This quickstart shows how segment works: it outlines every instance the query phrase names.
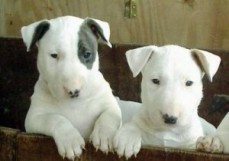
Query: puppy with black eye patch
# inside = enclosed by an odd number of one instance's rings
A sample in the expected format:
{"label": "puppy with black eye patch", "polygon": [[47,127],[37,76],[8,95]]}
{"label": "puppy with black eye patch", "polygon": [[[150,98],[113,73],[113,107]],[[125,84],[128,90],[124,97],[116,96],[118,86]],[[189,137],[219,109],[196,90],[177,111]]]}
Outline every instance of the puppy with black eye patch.
{"label": "puppy with black eye patch", "polygon": [[33,23],[27,26],[22,27],[21,31],[23,40],[26,46],[28,52],[35,44],[38,48],[37,65],[39,73],[39,78],[35,86],[34,92],[31,98],[31,104],[25,120],[25,126],[26,132],[33,133],[44,134],[53,137],[60,155],[69,159],[73,160],[81,155],[86,142],[91,141],[95,148],[107,153],[113,149],[113,137],[120,126],[121,122],[121,112],[115,97],[113,95],[110,87],[99,70],[98,43],[100,42],[112,47],[109,41],[110,33],[109,23],[103,21],[91,18],[83,19],[71,16],[65,16],[49,20],[44,20]]}
{"label": "puppy with black eye patch", "polygon": [[[211,82],[219,66],[220,62],[220,58],[217,56],[206,51],[195,49],[190,50],[176,45],[167,45],[162,47],[152,46],[147,46],[127,51],[126,54],[128,64],[135,78],[140,72],[142,73],[141,94],[142,103],[127,102],[120,100],[119,101],[122,111],[122,116],[125,121],[123,126],[117,133],[114,139],[114,146],[119,156],[124,156],[127,158],[137,154],[142,146],[150,146],[171,147],[178,148],[195,149],[196,145],[197,139],[202,136],[214,134],[216,130],[214,126],[198,116],[198,107],[202,98],[202,77],[206,74]],[[135,110],[133,117],[129,117],[129,112]],[[129,119],[125,119],[127,115]]]}

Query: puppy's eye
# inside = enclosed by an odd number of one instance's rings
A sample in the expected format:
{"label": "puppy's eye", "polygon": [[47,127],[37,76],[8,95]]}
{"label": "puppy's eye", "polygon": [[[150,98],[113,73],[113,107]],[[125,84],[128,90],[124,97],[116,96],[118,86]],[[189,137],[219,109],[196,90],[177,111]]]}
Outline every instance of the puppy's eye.
{"label": "puppy's eye", "polygon": [[58,54],[54,53],[50,54],[51,57],[55,59],[59,58],[58,57]]}
{"label": "puppy's eye", "polygon": [[193,85],[193,81],[189,81],[191,80],[187,81],[186,81],[185,85],[188,86],[192,86]]}
{"label": "puppy's eye", "polygon": [[160,84],[160,80],[158,79],[152,79],[152,82],[155,84],[159,85]]}
{"label": "puppy's eye", "polygon": [[91,56],[92,55],[91,52],[85,52],[83,55],[84,59],[89,59]]}

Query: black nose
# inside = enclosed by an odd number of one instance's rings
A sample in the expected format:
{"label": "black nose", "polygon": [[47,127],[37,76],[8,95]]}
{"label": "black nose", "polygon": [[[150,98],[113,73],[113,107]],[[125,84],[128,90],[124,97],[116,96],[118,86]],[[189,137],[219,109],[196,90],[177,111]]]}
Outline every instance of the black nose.
{"label": "black nose", "polygon": [[164,114],[163,117],[165,123],[168,124],[176,124],[177,120],[177,117],[171,116],[167,115],[169,114]]}
{"label": "black nose", "polygon": [[81,91],[78,90],[74,90],[76,91],[71,91],[70,90],[69,95],[71,98],[78,97],[79,96],[79,92]]}

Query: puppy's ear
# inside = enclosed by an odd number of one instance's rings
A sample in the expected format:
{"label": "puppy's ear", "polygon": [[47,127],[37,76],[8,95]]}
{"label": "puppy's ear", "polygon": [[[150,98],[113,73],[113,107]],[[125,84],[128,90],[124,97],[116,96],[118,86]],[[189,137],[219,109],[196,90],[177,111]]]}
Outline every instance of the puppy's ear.
{"label": "puppy's ear", "polygon": [[108,23],[97,19],[90,18],[86,18],[83,23],[84,26],[86,24],[90,29],[93,34],[94,34],[98,41],[99,42],[103,43],[109,46],[110,47],[112,47],[111,43],[109,42],[110,34],[110,28]]}
{"label": "puppy's ear", "polygon": [[212,82],[213,77],[217,71],[220,63],[221,59],[220,57],[209,52],[197,49],[191,49],[191,52],[197,60],[197,63],[198,61],[200,66],[206,74],[209,80]]}
{"label": "puppy's ear", "polygon": [[21,29],[21,32],[23,40],[27,48],[27,52],[30,51],[30,50],[35,44],[37,42],[43,37],[45,33],[49,30],[50,24],[48,21],[49,20],[43,20],[41,21],[35,22],[27,26],[23,26]]}
{"label": "puppy's ear", "polygon": [[142,70],[145,65],[149,59],[151,55],[158,47],[156,46],[145,46],[147,47],[136,48],[138,49],[129,50],[126,52],[126,56],[128,64],[132,72],[134,77],[136,77]]}

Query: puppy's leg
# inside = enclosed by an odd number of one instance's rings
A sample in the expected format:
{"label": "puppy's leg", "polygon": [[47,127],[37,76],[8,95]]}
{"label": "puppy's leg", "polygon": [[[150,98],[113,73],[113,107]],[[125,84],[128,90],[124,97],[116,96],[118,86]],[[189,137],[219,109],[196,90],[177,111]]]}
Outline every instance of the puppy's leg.
{"label": "puppy's leg", "polygon": [[223,146],[219,138],[215,136],[216,132],[216,128],[211,124],[202,118],[200,118],[201,124],[202,127],[204,132],[204,136],[197,139],[196,145],[196,149],[200,151],[203,151],[215,153],[221,153],[223,150]]}
{"label": "puppy's leg", "polygon": [[200,151],[204,151],[214,153],[222,153],[224,148],[222,143],[218,137],[214,136],[206,136],[204,137],[200,137],[197,139],[196,148],[196,149]]}
{"label": "puppy's leg", "polygon": [[141,142],[142,138],[141,136],[141,132],[137,125],[132,122],[130,122],[126,124],[119,130],[114,138],[114,147],[116,151],[119,156],[119,157],[124,156],[125,156],[127,160],[129,158],[133,155],[135,155],[135,157],[140,150],[141,146]]}
{"label": "puppy's leg", "polygon": [[94,127],[93,131],[90,136],[90,140],[93,144],[97,151],[97,149],[99,149],[103,152],[108,153],[108,152],[113,150],[113,138],[114,136],[121,124],[121,112],[117,104],[115,103],[102,113],[96,121]]}
{"label": "puppy's leg", "polygon": [[200,137],[197,141],[197,145],[196,143],[197,150],[205,151],[215,153],[223,153],[221,152],[229,153],[229,128],[228,124],[229,118],[229,114],[227,114],[218,127],[214,135],[213,134],[209,134],[209,135],[205,137]]}
{"label": "puppy's leg", "polygon": [[227,113],[227,114],[221,122],[219,126],[218,125],[216,134],[217,136],[221,141],[224,146],[224,151],[225,153],[229,153],[229,113]]}
{"label": "puppy's leg", "polygon": [[76,156],[78,157],[80,156],[82,152],[82,148],[84,148],[85,144],[84,140],[78,131],[78,130],[73,127],[69,120],[68,120],[64,117],[60,115],[54,114],[39,114],[31,113],[31,110],[27,115],[25,123],[26,130],[27,132],[44,134],[53,137],[57,146],[59,154],[64,158],[66,157],[69,159],[73,160]]}
{"label": "puppy's leg", "polygon": [[215,134],[216,132],[216,128],[211,124],[204,119],[200,117],[199,117],[201,124],[204,134],[205,135],[211,135],[211,136]]}

